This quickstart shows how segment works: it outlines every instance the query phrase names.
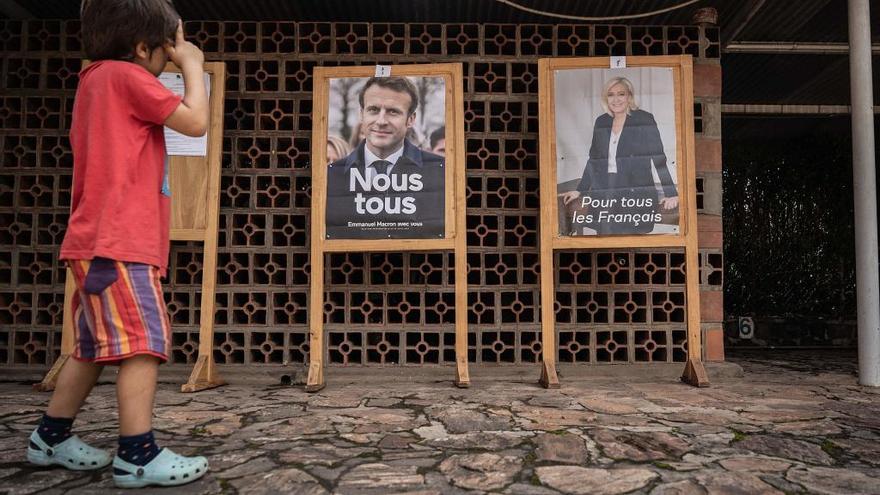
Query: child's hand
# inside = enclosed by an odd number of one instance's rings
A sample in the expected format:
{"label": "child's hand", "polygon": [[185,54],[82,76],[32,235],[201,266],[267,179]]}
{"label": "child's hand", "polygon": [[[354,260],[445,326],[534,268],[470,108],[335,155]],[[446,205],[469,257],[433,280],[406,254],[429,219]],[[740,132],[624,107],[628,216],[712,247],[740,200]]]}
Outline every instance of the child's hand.
{"label": "child's hand", "polygon": [[196,137],[204,135],[206,131],[209,118],[208,98],[205,84],[202,77],[204,68],[204,55],[200,49],[184,39],[182,21],[179,21],[174,44],[169,43],[165,45],[165,51],[171,61],[180,68],[183,74],[185,87],[183,99],[179,105],[165,121],[166,126],[187,136]]}
{"label": "child's hand", "polygon": [[167,43],[164,48],[170,60],[182,70],[188,65],[193,65],[197,67],[201,70],[204,62],[204,54],[198,47],[184,39],[184,35],[182,21],[179,21],[176,33],[176,38],[173,44]]}

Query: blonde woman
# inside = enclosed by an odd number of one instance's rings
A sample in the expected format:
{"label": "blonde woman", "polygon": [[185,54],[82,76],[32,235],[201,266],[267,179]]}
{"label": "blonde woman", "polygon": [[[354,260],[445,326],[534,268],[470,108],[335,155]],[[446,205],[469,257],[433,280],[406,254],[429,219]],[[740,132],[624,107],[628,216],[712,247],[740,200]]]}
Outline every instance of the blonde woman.
{"label": "blonde woman", "polygon": [[346,141],[340,137],[335,135],[328,135],[327,140],[327,160],[328,164],[332,163],[346,156],[350,153],[351,149]]}
{"label": "blonde woman", "polygon": [[[577,189],[560,195],[565,205],[589,195],[590,204],[602,206],[611,218],[618,218],[627,213],[649,221],[629,222],[597,221],[590,225],[599,234],[637,234],[651,232],[661,210],[672,210],[678,207],[678,194],[669,171],[658,127],[652,114],[638,108],[632,83],[624,77],[614,77],[605,84],[601,99],[605,112],[596,119],[588,161]],[[651,170],[652,162],[664,192],[661,200],[655,185]],[[624,200],[631,206],[624,207]]]}

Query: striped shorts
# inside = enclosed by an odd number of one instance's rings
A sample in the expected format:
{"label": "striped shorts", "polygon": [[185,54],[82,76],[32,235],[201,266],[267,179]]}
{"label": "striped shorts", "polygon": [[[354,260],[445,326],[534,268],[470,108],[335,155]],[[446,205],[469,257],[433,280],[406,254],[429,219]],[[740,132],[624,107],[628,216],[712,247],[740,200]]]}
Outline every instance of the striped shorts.
{"label": "striped shorts", "polygon": [[118,364],[123,360],[135,355],[144,354],[156,356],[163,362],[167,361],[170,347],[170,324],[163,298],[158,268],[147,264],[124,262],[98,258],[94,260],[69,260],[68,264],[72,270],[76,285],[76,293],[73,298],[71,308],[74,319],[75,348],[72,356],[78,360],[103,364]]}

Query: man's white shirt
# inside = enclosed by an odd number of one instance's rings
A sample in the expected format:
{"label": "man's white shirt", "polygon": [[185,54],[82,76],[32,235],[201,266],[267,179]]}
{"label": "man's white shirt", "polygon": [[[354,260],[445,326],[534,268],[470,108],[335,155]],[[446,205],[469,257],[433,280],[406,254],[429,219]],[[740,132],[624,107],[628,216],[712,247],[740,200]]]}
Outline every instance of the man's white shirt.
{"label": "man's white shirt", "polygon": [[373,165],[374,161],[383,160],[389,162],[386,172],[389,175],[398,160],[402,155],[405,148],[402,142],[400,148],[386,158],[382,159],[373,154],[366,145],[364,146],[366,167],[369,168],[373,168],[375,174],[375,168]]}

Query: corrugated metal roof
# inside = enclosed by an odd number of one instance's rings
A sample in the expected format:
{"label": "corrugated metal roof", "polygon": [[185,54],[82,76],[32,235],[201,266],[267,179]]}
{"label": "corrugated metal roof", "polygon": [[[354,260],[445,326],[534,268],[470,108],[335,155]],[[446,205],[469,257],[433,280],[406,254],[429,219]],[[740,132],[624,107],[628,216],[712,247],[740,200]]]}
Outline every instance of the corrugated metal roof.
{"label": "corrugated metal roof", "polygon": [[[494,0],[174,0],[183,18],[190,20],[260,20],[352,22],[511,23],[570,24],[574,22],[524,12]],[[604,22],[616,24],[691,25],[693,14],[701,7],[714,7],[718,12],[722,41],[797,42],[847,42],[847,0],[703,0],[684,8],[638,20]],[[724,80],[722,102],[733,103],[849,104],[849,73],[846,55],[749,54],[729,53],[722,56]],[[679,4],[684,0],[515,0],[521,5],[534,9],[581,16],[610,16],[652,11]],[[79,0],[16,0],[39,18],[77,18],[79,11]],[[880,7],[871,11],[871,26],[880,26]],[[879,80],[880,58],[874,57],[875,80]],[[875,43],[880,42],[880,28],[871,33]],[[875,100],[880,102],[880,84],[875,89]]]}
{"label": "corrugated metal roof", "polygon": [[[345,0],[175,0],[175,4],[182,15],[189,19],[207,19],[325,21],[398,22],[461,22],[552,23],[554,18],[530,14],[493,0],[387,0],[383,1]],[[606,16],[651,11],[679,4],[682,0],[647,0],[643,1],[621,0],[515,0],[521,5],[534,9],[581,16]],[[17,0],[36,16],[42,18],[56,17],[70,18],[78,16],[79,1],[74,0],[43,0],[36,2]],[[688,22],[693,9],[683,9],[661,17],[644,19],[640,23],[655,23],[666,20],[678,24]],[[696,5],[716,3],[707,0]]]}
{"label": "corrugated metal roof", "polygon": [[[757,54],[729,54],[722,57],[723,75],[723,93],[722,102],[728,104],[781,104],[850,105],[849,75],[849,60],[847,55],[779,55]],[[873,56],[874,81],[880,81],[880,56]],[[874,85],[874,100],[880,102],[880,85]]]}
{"label": "corrugated metal roof", "polygon": [[[443,22],[556,23],[557,19],[524,12],[494,0],[383,0],[176,0],[175,4],[184,18],[192,20],[263,20],[393,22]],[[722,0],[703,0],[684,8],[638,20],[613,22],[631,24],[690,24],[693,13],[700,7],[713,7],[718,11],[723,40],[737,28],[755,4],[762,3],[746,28],[739,33],[738,40],[811,41],[846,41],[846,0],[752,0],[744,1]],[[610,16],[654,11],[679,4],[681,0],[515,0],[521,5],[534,9],[578,16]],[[16,0],[38,18],[74,18],[78,16],[79,0],[42,0],[38,1]],[[873,25],[880,25],[880,8],[872,12]],[[880,33],[875,33],[875,39],[880,39]]]}
{"label": "corrugated metal roof", "polygon": [[[847,42],[847,0],[800,0],[795,2],[789,1],[769,0],[759,9],[748,25],[737,37],[739,41],[801,41],[824,42]],[[872,26],[880,26],[880,9],[875,8],[871,10]],[[876,28],[872,34],[875,40],[880,40],[880,33]]]}

